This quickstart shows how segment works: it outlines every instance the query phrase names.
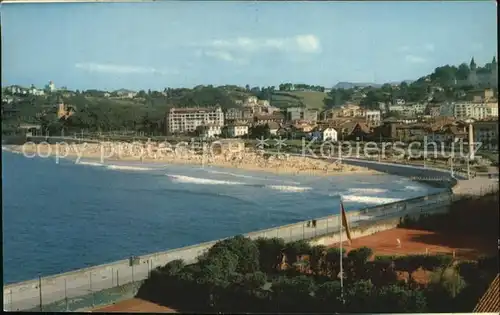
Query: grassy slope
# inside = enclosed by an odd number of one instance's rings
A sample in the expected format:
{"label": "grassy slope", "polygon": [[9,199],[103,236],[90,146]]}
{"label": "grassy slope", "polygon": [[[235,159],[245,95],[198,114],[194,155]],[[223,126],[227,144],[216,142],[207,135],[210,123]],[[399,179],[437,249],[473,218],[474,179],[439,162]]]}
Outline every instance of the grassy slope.
{"label": "grassy slope", "polygon": [[308,108],[315,108],[320,109],[324,108],[323,98],[327,95],[322,92],[306,91],[292,91],[288,92],[278,91],[273,94],[272,99],[272,105],[282,108],[299,106],[303,104]]}

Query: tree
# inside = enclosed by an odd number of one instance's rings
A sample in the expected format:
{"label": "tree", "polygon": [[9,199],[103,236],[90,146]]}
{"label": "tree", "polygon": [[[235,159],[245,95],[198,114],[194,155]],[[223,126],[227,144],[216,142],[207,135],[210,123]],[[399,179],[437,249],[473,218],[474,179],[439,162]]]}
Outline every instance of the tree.
{"label": "tree", "polygon": [[401,256],[396,258],[395,261],[395,267],[397,270],[404,271],[408,273],[408,282],[411,283],[413,282],[412,274],[418,269],[423,266],[426,256],[424,255],[409,255],[405,256]]}
{"label": "tree", "polygon": [[265,125],[259,125],[251,127],[249,133],[251,138],[259,138],[268,139],[270,136],[270,129],[268,125],[267,124]]}
{"label": "tree", "polygon": [[345,287],[344,294],[345,303],[346,311],[353,312],[370,312],[374,309],[376,298],[376,292],[374,287],[370,280],[362,281],[355,282]]}
{"label": "tree", "polygon": [[368,260],[373,254],[373,250],[367,247],[362,247],[350,251],[347,255],[347,262],[345,270],[346,270],[346,276],[350,281],[354,281],[364,279],[366,279],[368,275],[368,269],[366,264]]}
{"label": "tree", "polygon": [[305,240],[300,240],[292,242],[286,244],[284,249],[284,253],[286,257],[287,264],[290,266],[294,265],[297,261],[299,255],[304,255],[308,254],[311,250],[311,245]]}
{"label": "tree", "polygon": [[185,262],[181,259],[177,259],[172,261],[161,267],[158,267],[157,270],[168,275],[176,275],[183,270],[185,266]]}
{"label": "tree", "polygon": [[314,290],[315,287],[314,282],[310,277],[304,276],[297,276],[299,277],[289,278],[281,277],[272,283],[273,298],[278,303],[278,312],[307,312],[311,307],[312,298],[311,294]]}
{"label": "tree", "polygon": [[315,293],[315,297],[319,300],[321,307],[317,312],[324,313],[330,313],[334,311],[338,312],[342,310],[343,303],[341,297],[341,287],[339,281],[327,281],[319,286]]}
{"label": "tree", "polygon": [[[336,278],[338,274],[340,271],[340,257],[341,249],[339,248],[329,248],[327,251],[325,259],[326,263],[324,266],[325,268],[323,271],[324,273]],[[345,257],[345,251],[346,250],[342,249],[342,256]]]}
{"label": "tree", "polygon": [[221,252],[226,253],[224,252],[228,251],[235,254],[238,259],[237,262],[237,267],[236,271],[240,273],[252,273],[259,270],[259,250],[256,243],[250,239],[240,235],[224,240],[218,242],[211,247],[206,256],[210,261],[213,257],[217,257]]}
{"label": "tree", "polygon": [[321,265],[322,263],[326,263],[325,259],[327,250],[327,247],[323,245],[315,245],[317,246],[312,246],[309,253],[309,260],[311,271],[317,275],[321,272]]}
{"label": "tree", "polygon": [[470,70],[469,66],[465,63],[461,63],[463,64],[460,64],[457,70],[456,75],[457,80],[462,80],[464,81],[468,79],[469,78]]}
{"label": "tree", "polygon": [[281,253],[285,247],[285,243],[283,239],[279,238],[259,238],[255,241],[259,251],[259,261],[260,269],[265,272],[269,273],[277,271],[278,267],[281,262]]}
{"label": "tree", "polygon": [[437,269],[430,275],[430,282],[435,285],[441,286],[453,299],[459,294],[461,290],[465,288],[466,284],[464,280],[460,275],[457,269],[453,267],[442,267]]}
{"label": "tree", "polygon": [[394,261],[397,258],[394,256],[376,256],[373,261],[369,265],[369,269],[370,275],[369,277],[374,285],[379,286],[387,285],[396,283],[398,279],[397,274],[394,267],[395,266]]}
{"label": "tree", "polygon": [[377,293],[377,298],[375,308],[375,312],[386,313],[388,312],[393,313],[418,313],[425,312],[427,307],[427,302],[422,292],[417,290],[409,290],[403,287],[396,285],[391,285],[382,287]]}

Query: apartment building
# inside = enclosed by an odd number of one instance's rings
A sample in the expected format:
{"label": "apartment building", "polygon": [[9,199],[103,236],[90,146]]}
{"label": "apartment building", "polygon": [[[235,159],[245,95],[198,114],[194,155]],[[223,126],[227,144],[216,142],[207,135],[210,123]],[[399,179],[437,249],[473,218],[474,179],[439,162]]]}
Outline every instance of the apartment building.
{"label": "apartment building", "polygon": [[473,124],[474,142],[481,142],[482,145],[480,149],[493,150],[498,150],[498,120],[493,120],[489,121],[478,121]]}
{"label": "apartment building", "polygon": [[466,102],[462,103],[458,103],[454,104],[454,117],[457,119],[464,119],[471,118],[481,120],[492,117],[498,117],[498,103],[483,103]]}
{"label": "apartment building", "polygon": [[226,111],[225,116],[225,120],[228,121],[239,120],[243,119],[243,110],[238,108],[230,108]]}
{"label": "apartment building", "polygon": [[341,106],[341,111],[340,109],[339,117],[359,117],[364,116],[364,111],[359,105],[351,104],[348,104]]}
{"label": "apartment building", "polygon": [[380,125],[381,121],[381,112],[378,110],[366,110],[364,113],[365,119],[366,117],[366,122],[367,124],[372,126],[376,126]]}
{"label": "apartment building", "polygon": [[292,107],[286,109],[286,117],[288,121],[299,121],[299,120],[303,121],[316,122],[318,119],[318,110],[298,107]]}
{"label": "apartment building", "polygon": [[208,108],[171,108],[167,113],[166,119],[167,131],[170,133],[179,133],[194,132],[199,127],[205,125],[212,125],[222,127],[224,124],[224,114],[219,106]]}

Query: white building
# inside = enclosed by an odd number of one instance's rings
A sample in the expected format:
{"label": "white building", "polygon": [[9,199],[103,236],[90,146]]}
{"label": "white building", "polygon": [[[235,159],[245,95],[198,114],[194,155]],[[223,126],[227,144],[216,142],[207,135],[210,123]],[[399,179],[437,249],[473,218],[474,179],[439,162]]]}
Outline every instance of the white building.
{"label": "white building", "polygon": [[214,125],[220,127],[224,126],[224,115],[220,106],[209,108],[171,108],[167,114],[166,121],[167,129],[169,133],[182,133],[195,131],[199,126],[208,125]]}
{"label": "white building", "polygon": [[216,125],[212,124],[209,124],[201,126],[198,127],[200,131],[200,136],[207,139],[214,138],[215,138],[222,134],[221,129],[222,129],[221,126]]}
{"label": "white building", "polygon": [[39,89],[37,89],[33,84],[28,91],[28,93],[36,96],[41,96],[45,94],[43,90]]}
{"label": "white building", "polygon": [[248,97],[245,103],[248,104],[257,105],[258,103],[258,98],[254,96],[249,96],[251,97]]}
{"label": "white building", "polygon": [[325,141],[329,141],[336,142],[337,140],[337,132],[334,128],[328,127],[330,128],[325,128],[322,132],[322,140]]}
{"label": "white building", "polygon": [[467,102],[463,103],[456,103],[454,106],[454,117],[457,119],[462,119],[462,120],[470,118],[480,120],[486,119],[492,117],[498,117],[498,103],[478,103]]}
{"label": "white building", "polygon": [[401,112],[405,111],[405,106],[401,105],[389,105],[388,107],[388,111],[391,112]]}
{"label": "white building", "polygon": [[233,124],[228,126],[228,136],[232,138],[237,137],[239,137],[247,135],[249,131],[248,125],[242,124]]}
{"label": "white building", "polygon": [[337,136],[337,132],[334,128],[328,127],[329,128],[322,129],[318,128],[313,131],[310,135],[313,139],[317,139],[323,141],[329,141],[336,142],[338,138]]}
{"label": "white building", "polygon": [[55,85],[53,81],[49,81],[49,83],[45,86],[45,90],[49,92],[55,92],[56,90],[56,89]]}
{"label": "white building", "polygon": [[270,106],[270,102],[267,100],[258,100],[258,104],[259,106],[268,107]]}
{"label": "white building", "polygon": [[123,98],[134,98],[137,94],[137,92],[125,89],[122,89],[115,91],[116,95]]}
{"label": "white building", "polygon": [[366,110],[364,113],[365,118],[366,116],[366,122],[371,125],[377,126],[380,125],[381,119],[381,114],[380,110]]}

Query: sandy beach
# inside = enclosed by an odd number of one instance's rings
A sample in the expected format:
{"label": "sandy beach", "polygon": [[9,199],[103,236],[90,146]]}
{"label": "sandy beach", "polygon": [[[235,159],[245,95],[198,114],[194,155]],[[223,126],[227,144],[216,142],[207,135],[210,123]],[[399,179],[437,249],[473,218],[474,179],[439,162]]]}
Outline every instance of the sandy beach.
{"label": "sandy beach", "polygon": [[195,152],[187,148],[178,148],[173,151],[146,145],[142,148],[135,147],[121,143],[107,143],[106,145],[100,144],[73,144],[69,145],[53,144],[36,145],[32,144],[18,145],[4,145],[2,149],[15,153],[22,154],[28,158],[74,159],[78,162],[83,159],[90,159],[102,163],[113,161],[141,161],[145,163],[155,163],[189,165],[206,165],[255,171],[262,171],[280,174],[310,175],[319,176],[345,175],[360,174],[373,175],[382,173],[365,168],[347,165],[306,157],[291,156],[286,154],[276,155],[268,155],[245,148],[245,152],[228,152],[221,154]]}

